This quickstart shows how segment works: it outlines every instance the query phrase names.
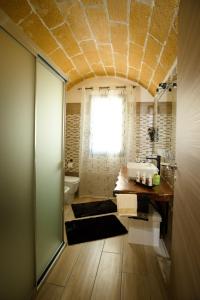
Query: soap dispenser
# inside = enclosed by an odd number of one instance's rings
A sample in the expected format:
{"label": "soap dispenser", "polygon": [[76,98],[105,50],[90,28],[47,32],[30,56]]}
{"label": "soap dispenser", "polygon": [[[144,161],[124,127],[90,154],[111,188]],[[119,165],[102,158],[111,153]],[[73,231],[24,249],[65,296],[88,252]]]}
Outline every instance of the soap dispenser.
{"label": "soap dispenser", "polygon": [[153,180],[153,185],[159,185],[160,183],[160,175],[156,173],[155,175],[154,173]]}

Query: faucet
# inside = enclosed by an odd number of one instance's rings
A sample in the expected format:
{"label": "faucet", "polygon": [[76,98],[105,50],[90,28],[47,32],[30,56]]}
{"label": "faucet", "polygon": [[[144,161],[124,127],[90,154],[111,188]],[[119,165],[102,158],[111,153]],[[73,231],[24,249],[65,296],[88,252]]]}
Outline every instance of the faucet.
{"label": "faucet", "polygon": [[146,157],[146,159],[156,160],[157,162],[158,174],[160,174],[160,170],[161,156],[159,155],[155,156],[157,157],[154,156]]}

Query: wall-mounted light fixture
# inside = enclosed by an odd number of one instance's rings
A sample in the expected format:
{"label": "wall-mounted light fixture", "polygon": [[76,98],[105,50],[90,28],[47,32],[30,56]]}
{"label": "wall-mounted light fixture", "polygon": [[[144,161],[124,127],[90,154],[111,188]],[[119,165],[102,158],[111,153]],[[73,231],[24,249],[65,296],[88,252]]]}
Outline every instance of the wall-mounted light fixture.
{"label": "wall-mounted light fixture", "polygon": [[162,90],[169,90],[167,91],[171,92],[173,88],[177,88],[177,83],[175,82],[167,82],[163,83],[159,83],[159,86],[156,90],[156,92],[158,92]]}

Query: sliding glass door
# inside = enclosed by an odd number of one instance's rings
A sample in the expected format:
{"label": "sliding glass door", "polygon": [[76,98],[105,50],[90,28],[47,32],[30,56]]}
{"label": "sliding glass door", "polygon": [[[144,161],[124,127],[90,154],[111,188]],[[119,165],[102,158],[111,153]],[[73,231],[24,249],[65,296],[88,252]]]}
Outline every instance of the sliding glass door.
{"label": "sliding glass door", "polygon": [[0,222],[1,263],[2,275],[0,293],[0,299],[21,300],[32,299],[36,286],[53,260],[63,244],[63,198],[64,194],[63,141],[63,108],[64,80],[44,62],[31,53],[0,27],[0,180],[0,207],[1,215]]}
{"label": "sliding glass door", "polygon": [[35,67],[35,57],[8,34],[0,28],[0,211],[1,215],[0,219],[1,269],[1,276],[0,299],[21,300],[25,300],[30,299],[33,291],[34,281],[34,175],[34,113]]}
{"label": "sliding glass door", "polygon": [[36,150],[36,159],[35,163],[36,169],[36,277],[39,282],[44,272],[59,249],[62,245],[63,241],[63,170],[63,98],[64,82],[62,78],[57,75],[53,70],[40,60],[38,59],[36,63]]}

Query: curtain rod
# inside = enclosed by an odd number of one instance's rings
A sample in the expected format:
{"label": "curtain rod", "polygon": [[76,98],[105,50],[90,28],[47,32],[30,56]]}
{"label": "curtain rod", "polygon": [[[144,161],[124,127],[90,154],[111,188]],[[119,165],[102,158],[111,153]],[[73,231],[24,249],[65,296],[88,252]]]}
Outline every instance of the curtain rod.
{"label": "curtain rod", "polygon": [[[97,88],[101,89],[110,89],[110,87],[108,86],[104,86],[100,87]],[[115,86],[115,88],[124,88],[124,89],[128,87],[126,86]],[[84,89],[88,90],[92,90],[95,88],[91,87],[88,87],[87,89],[87,87]],[[84,88],[78,88],[78,90],[82,90]],[[137,87],[133,85],[132,88],[133,88]]]}

